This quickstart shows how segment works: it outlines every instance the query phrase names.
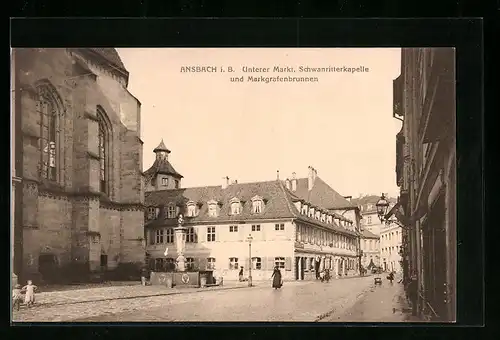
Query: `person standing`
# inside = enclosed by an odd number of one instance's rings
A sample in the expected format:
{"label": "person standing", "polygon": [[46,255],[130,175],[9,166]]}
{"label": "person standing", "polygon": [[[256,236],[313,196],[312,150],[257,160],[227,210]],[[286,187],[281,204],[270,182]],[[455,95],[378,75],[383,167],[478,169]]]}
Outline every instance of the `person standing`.
{"label": "person standing", "polygon": [[277,265],[274,269],[272,276],[273,282],[272,286],[275,290],[281,288],[282,284],[282,275]]}
{"label": "person standing", "polygon": [[243,267],[240,267],[239,276],[239,280],[240,282],[244,281],[244,272]]}
{"label": "person standing", "polygon": [[28,280],[27,283],[28,284],[21,289],[26,292],[25,295],[25,302],[27,306],[28,307],[29,307],[35,303],[35,291],[37,288],[37,286],[33,285],[32,280]]}

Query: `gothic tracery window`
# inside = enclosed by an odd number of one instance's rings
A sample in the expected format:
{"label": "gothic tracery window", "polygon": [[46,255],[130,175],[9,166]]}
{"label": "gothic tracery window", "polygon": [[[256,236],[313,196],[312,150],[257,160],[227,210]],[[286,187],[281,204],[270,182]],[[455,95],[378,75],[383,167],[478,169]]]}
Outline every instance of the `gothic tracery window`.
{"label": "gothic tracery window", "polygon": [[98,107],[97,109],[98,125],[99,125],[98,140],[99,169],[100,191],[108,194],[108,170],[109,166],[108,162],[109,154],[109,136],[110,132],[108,123],[106,115],[102,108]]}
{"label": "gothic tracery window", "polygon": [[60,99],[55,90],[51,85],[44,83],[37,87],[38,96],[37,101],[37,111],[40,116],[40,125],[41,129],[40,140],[40,173],[42,178],[53,181],[57,181],[57,172],[58,164],[57,160],[58,156],[58,121],[59,117],[62,113],[62,108]]}

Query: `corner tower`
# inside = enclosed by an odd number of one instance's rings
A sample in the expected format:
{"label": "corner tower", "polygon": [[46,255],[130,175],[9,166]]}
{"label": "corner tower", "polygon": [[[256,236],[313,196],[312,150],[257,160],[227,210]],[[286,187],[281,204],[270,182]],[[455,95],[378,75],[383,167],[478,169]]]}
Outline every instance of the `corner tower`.
{"label": "corner tower", "polygon": [[172,152],[165,146],[163,138],[160,143],[153,151],[156,155],[155,161],[151,167],[145,172],[146,179],[145,186],[145,191],[152,191],[173,189],[177,189],[181,188],[181,180],[183,176],[177,172],[169,162],[169,154]]}

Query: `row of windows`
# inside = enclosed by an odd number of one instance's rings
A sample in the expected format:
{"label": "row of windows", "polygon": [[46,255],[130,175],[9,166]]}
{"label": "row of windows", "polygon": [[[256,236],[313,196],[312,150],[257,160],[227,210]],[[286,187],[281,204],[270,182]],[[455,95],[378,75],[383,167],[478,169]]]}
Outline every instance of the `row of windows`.
{"label": "row of windows", "polygon": [[[186,205],[186,216],[191,217],[195,217],[199,215],[200,207],[200,203],[196,203],[190,200]],[[233,198],[230,202],[230,215],[238,215],[242,213],[243,209],[243,203],[239,200],[237,198]],[[263,212],[264,204],[264,200],[259,196],[255,196],[252,200],[252,213],[259,214]],[[208,208],[208,217],[218,217],[220,211],[220,207],[219,202],[211,200],[212,201],[207,202]],[[166,218],[176,218],[179,212],[179,208],[173,205],[169,205],[166,209]],[[157,207],[148,207],[147,214],[147,219],[149,220],[157,218],[159,214],[160,209]]]}
{"label": "row of windows", "polygon": [[[158,270],[172,269],[175,265],[175,260],[172,258],[158,258],[154,260],[153,269]],[[239,270],[242,266],[241,259],[237,257],[230,257],[228,260],[227,267],[230,270]],[[285,257],[274,257],[272,263],[273,266],[281,269],[285,269],[285,264],[286,262]],[[252,270],[261,270],[263,261],[261,257],[252,257],[251,262]],[[212,270],[216,269],[216,258],[210,257],[206,259],[206,269]],[[195,269],[195,258],[191,257],[187,257],[185,262],[186,266],[186,269],[191,270]]]}
{"label": "row of windows", "polygon": [[364,244],[364,249],[369,250],[377,250],[379,247],[379,241],[377,240],[363,240]]}
{"label": "row of windows", "polygon": [[[41,178],[50,181],[57,181],[59,176],[58,172],[60,165],[58,161],[60,157],[59,152],[60,151],[59,136],[61,130],[59,119],[64,112],[64,108],[60,97],[54,87],[49,82],[43,82],[37,88],[37,92],[36,111],[40,118],[40,141],[39,145],[40,155],[40,160],[39,169]],[[109,150],[111,150],[111,124],[104,110],[99,106],[97,106],[98,134],[98,147],[97,154],[99,161],[99,190],[104,193],[109,194],[109,189],[110,177],[109,168],[111,157]]]}
{"label": "row of windows", "polygon": [[385,247],[381,249],[383,254],[392,254],[394,252],[399,252],[400,250],[400,246],[393,246],[391,247]]}
{"label": "row of windows", "polygon": [[298,242],[303,242],[312,244],[323,245],[325,246],[330,245],[335,248],[348,249],[352,250],[356,249],[357,243],[356,239],[335,233],[332,231],[322,230],[309,226],[302,225],[298,225],[296,229],[296,238]]}
{"label": "row of windows", "polygon": [[390,233],[382,234],[381,237],[382,240],[386,240],[390,241],[396,239],[394,240],[401,241],[401,236],[402,236],[401,232],[396,230],[396,231]]}
{"label": "row of windows", "polygon": [[297,209],[301,214],[328,224],[334,224],[336,220],[336,222],[341,226],[347,229],[353,229],[353,222],[348,220],[344,220],[333,214],[331,214],[327,211],[323,209],[314,207],[309,204],[298,201],[294,203]]}
{"label": "row of windows", "polygon": [[[173,228],[168,228],[164,229],[157,229],[152,232],[150,239],[150,244],[174,243],[174,232]],[[186,242],[191,243],[198,243],[198,234],[195,228],[190,227],[184,235]],[[216,242],[216,230],[215,226],[208,226],[206,234],[206,242]],[[278,223],[274,225],[274,231],[285,231],[285,223]],[[261,225],[252,225],[251,228],[252,232],[261,232]],[[228,227],[230,233],[237,233],[239,226],[236,225]]]}
{"label": "row of windows", "polygon": [[[168,187],[169,183],[169,178],[163,177],[165,178],[161,178],[161,185],[165,187]],[[178,189],[179,187],[179,180],[175,179],[173,180],[174,182],[174,188]]]}
{"label": "row of windows", "polygon": [[[316,270],[315,265],[316,267],[316,259],[313,257],[305,257],[304,268],[305,271],[314,271]],[[349,270],[356,269],[357,265],[357,263],[355,259],[347,259],[346,258],[345,263],[346,270]],[[324,267],[326,268],[333,269],[334,267],[334,261],[328,257],[324,259]],[[341,266],[341,261],[337,262],[338,266]],[[342,267],[338,269],[342,270]]]}

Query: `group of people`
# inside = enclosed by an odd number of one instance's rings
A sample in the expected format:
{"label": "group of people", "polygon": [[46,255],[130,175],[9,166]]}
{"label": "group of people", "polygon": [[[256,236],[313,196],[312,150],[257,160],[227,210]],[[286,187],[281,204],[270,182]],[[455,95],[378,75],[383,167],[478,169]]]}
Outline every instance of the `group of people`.
{"label": "group of people", "polygon": [[[28,308],[32,306],[35,302],[35,291],[38,287],[34,285],[32,281],[28,280],[26,285],[22,288],[20,284],[16,284],[12,290],[13,306],[16,310],[20,310],[20,305],[24,302]],[[24,292],[24,298],[22,297]]]}

